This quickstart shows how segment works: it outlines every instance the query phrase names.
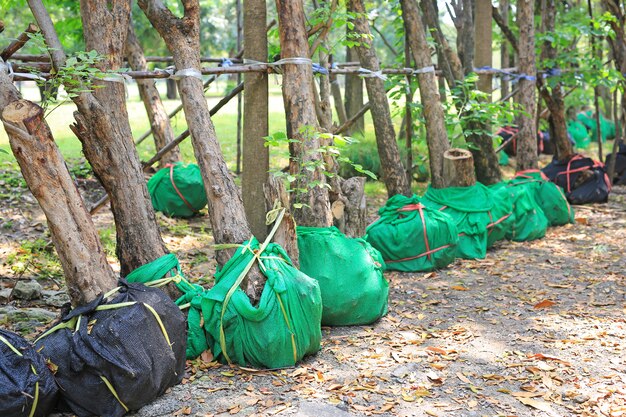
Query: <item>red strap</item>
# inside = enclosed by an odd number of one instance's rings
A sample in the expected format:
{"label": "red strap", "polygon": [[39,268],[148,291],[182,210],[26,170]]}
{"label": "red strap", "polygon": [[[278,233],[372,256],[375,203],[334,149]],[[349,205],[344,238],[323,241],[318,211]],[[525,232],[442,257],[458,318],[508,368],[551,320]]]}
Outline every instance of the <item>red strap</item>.
{"label": "red strap", "polygon": [[427,230],[425,222],[425,219],[423,211],[424,206],[419,203],[413,204],[407,205],[397,210],[400,212],[405,211],[413,211],[417,210],[419,214],[422,224],[422,226],[424,241],[427,250],[428,251],[424,253],[428,256],[429,261],[431,261],[429,241],[428,240]]}
{"label": "red strap", "polygon": [[165,166],[170,168],[170,180],[172,185],[174,189],[177,194],[187,207],[195,213],[199,212],[184,198],[184,197],[180,191],[177,187],[175,183],[173,175],[174,165],[172,164],[168,164]]}
{"label": "red strap", "polygon": [[395,260],[385,260],[385,263],[394,263],[408,261],[420,258],[424,256],[428,256],[430,261],[430,256],[431,254],[443,249],[448,248],[452,245],[448,244],[421,254],[419,255],[414,256]]}
{"label": "red strap", "polygon": [[542,179],[546,181],[549,181],[549,179],[541,170],[537,169],[528,169],[526,170],[520,171],[515,174],[515,177],[530,178],[528,179],[533,178],[525,174],[535,173],[539,173],[540,174]]}

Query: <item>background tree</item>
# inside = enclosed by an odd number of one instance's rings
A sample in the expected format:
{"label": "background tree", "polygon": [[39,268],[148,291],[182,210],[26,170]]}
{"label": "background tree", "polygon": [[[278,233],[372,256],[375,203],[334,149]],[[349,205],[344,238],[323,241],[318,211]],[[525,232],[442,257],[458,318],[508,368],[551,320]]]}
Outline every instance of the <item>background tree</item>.
{"label": "background tree", "polygon": [[[386,186],[388,195],[392,196],[397,194],[410,195],[410,185],[405,174],[400,155],[393,125],[387,96],[383,80],[377,77],[367,77],[365,81],[376,135],[377,147],[380,158],[382,171],[382,179]],[[359,36],[358,40],[359,44],[356,48],[359,56],[361,66],[373,72],[380,71],[380,65],[371,41],[370,29],[365,9],[361,0],[349,0],[348,9],[355,14],[354,19],[354,32]]]}

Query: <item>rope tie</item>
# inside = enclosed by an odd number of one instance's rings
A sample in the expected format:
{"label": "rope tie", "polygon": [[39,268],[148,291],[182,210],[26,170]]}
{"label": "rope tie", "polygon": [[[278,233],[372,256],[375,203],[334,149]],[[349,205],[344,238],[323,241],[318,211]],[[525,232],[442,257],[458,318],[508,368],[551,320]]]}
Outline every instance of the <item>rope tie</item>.
{"label": "rope tie", "polygon": [[272,229],[260,247],[257,255],[251,248],[249,240],[244,249],[250,251],[254,256],[248,263],[237,278],[227,293],[222,304],[222,309],[220,317],[220,327],[219,331],[220,337],[220,346],[223,354],[228,363],[231,364],[232,362],[226,350],[226,343],[223,325],[223,321],[229,302],[241,283],[257,260],[261,266],[260,256],[264,251],[276,232],[285,214],[285,209],[283,208],[278,216]]}
{"label": "rope tie", "polygon": [[169,74],[169,78],[176,80],[180,80],[186,77],[193,77],[202,80],[202,75],[201,71],[195,68],[188,68],[182,69],[175,71],[175,66],[169,66],[163,70],[159,70],[165,72]]}
{"label": "rope tie", "polygon": [[415,69],[412,71],[412,75],[429,73],[433,73],[435,72],[435,68],[432,64],[431,66],[423,67],[424,68]]}
{"label": "rope tie", "polygon": [[357,73],[360,77],[365,78],[378,78],[386,82],[387,78],[382,72],[382,70],[374,71],[364,68],[360,67],[357,71]]}
{"label": "rope tie", "polygon": [[515,81],[524,80],[531,81],[533,82],[537,80],[535,76],[522,73],[517,74],[512,72],[500,69],[494,68],[490,66],[483,66],[478,68],[474,68],[474,71],[494,71],[498,75],[502,76],[506,80],[511,80]]}

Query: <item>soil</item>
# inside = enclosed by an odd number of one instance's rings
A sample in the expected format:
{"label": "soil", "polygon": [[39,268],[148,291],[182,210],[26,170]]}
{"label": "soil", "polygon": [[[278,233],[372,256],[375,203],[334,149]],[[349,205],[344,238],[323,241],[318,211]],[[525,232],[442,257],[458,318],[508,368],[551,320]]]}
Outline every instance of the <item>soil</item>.
{"label": "soil", "polygon": [[[626,416],[626,188],[616,186],[608,204],[576,207],[576,224],[550,229],[544,239],[531,242],[499,242],[483,260],[459,261],[444,270],[431,273],[385,273],[390,283],[389,315],[370,326],[323,328],[322,350],[291,369],[253,370],[217,364],[208,353],[188,364],[186,379],[153,403],[132,414],[139,417],[236,415],[335,416],[361,415],[406,416]],[[62,278],[47,273],[44,264],[36,262],[18,275],[9,255],[23,250],[23,242],[46,237],[45,219],[27,190],[0,182],[0,192],[13,196],[0,198],[0,289],[13,286],[17,280],[35,278],[47,289],[62,290]],[[214,268],[207,218],[199,217],[187,222],[159,217],[167,246],[181,258],[183,269],[191,279],[209,286]],[[96,201],[101,192],[92,180],[84,180],[80,187],[88,201]],[[34,336],[46,323],[28,328],[4,321],[0,326]],[[105,210],[94,217],[99,228],[111,228],[111,215]],[[58,312],[41,301],[8,301],[16,307],[41,307]],[[383,202],[378,200],[369,204],[377,208]]]}

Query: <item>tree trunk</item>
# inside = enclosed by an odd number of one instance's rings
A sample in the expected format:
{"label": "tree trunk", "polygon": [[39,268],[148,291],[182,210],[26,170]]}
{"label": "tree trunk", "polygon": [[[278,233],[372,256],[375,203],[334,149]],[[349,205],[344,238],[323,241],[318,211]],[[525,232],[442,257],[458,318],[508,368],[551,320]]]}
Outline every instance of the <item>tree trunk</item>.
{"label": "tree trunk", "polygon": [[[103,88],[94,89],[93,95],[98,103],[97,109],[81,99],[77,104],[78,112],[75,116],[83,150],[95,173],[111,198],[111,205],[116,225],[117,241],[116,252],[121,264],[121,273],[123,277],[133,270],[165,254],[166,250],[159,231],[145,183],[139,158],[134,146],[125,103],[125,89],[123,83],[115,82],[103,82]],[[83,25],[86,50],[95,50],[104,57],[103,66],[110,70],[119,69],[123,62],[125,40],[127,35],[130,18],[130,1],[115,1],[112,5],[103,0],[95,1],[81,0],[81,17]]]}
{"label": "tree trunk", "polygon": [[[625,15],[619,0],[602,0],[603,7],[617,18],[609,22],[609,24],[615,33],[615,37],[607,37],[607,40],[611,48],[611,55],[615,64],[615,68],[623,74],[626,73],[626,32],[624,27]],[[622,98],[621,102],[622,108],[619,113],[621,121],[621,125],[624,125],[624,116],[626,113],[626,101]]]}
{"label": "tree trunk", "polygon": [[[500,50],[501,52],[501,68],[507,68],[509,63],[509,57],[510,53],[509,46],[506,40],[503,35],[501,42]],[[502,0],[499,2],[500,14],[505,22],[508,22],[509,14],[509,0]],[[506,97],[509,93],[509,81],[503,77],[500,79],[501,85],[501,97]]]}
{"label": "tree trunk", "polygon": [[281,246],[288,254],[296,268],[299,268],[299,251],[297,242],[296,223],[289,208],[290,204],[289,200],[289,196],[282,181],[274,177],[270,176],[264,186],[265,208],[266,212],[272,210],[279,202],[281,207],[286,208],[286,211],[282,221],[275,233],[273,240]]}
{"label": "tree trunk", "polygon": [[[450,147],[446,129],[443,109],[439,99],[435,73],[428,71],[417,75],[420,87],[420,95],[423,106],[423,112],[426,123],[426,137],[429,151],[431,178],[432,186],[436,188],[446,187],[443,175],[443,154]],[[424,29],[417,5],[415,0],[401,0],[401,4],[404,23],[414,60],[417,68],[424,68],[432,66],[429,47],[427,43]]]}
{"label": "tree trunk", "polygon": [[[555,158],[562,161],[569,160],[574,153],[573,148],[567,134],[564,98],[560,82],[549,90],[544,84],[541,78],[537,77],[537,81],[541,95],[545,102],[550,114],[549,118],[550,132],[550,137],[555,146]],[[555,31],[556,9],[555,0],[542,0],[542,29],[544,33],[551,33]],[[552,60],[556,59],[557,55],[557,51],[550,41],[546,41],[542,46],[541,57],[541,61]]]}
{"label": "tree trunk", "polygon": [[[493,67],[493,51],[492,40],[493,36],[492,29],[492,7],[491,0],[475,0],[475,7],[476,9],[474,27],[475,38],[474,49],[474,67],[481,67],[486,66]],[[477,86],[479,90],[489,95],[489,100],[491,100],[492,86],[492,80],[493,76],[490,74],[480,74]]]}
{"label": "tree trunk", "polygon": [[[286,63],[282,67],[283,73],[282,86],[287,122],[287,136],[297,141],[290,144],[290,173],[296,177],[295,188],[302,191],[292,193],[292,206],[303,204],[302,208],[294,210],[294,216],[299,225],[318,227],[326,227],[332,225],[332,215],[330,209],[328,191],[324,185],[326,181],[319,162],[323,159],[317,150],[321,146],[317,134],[319,129],[314,104],[314,94],[311,82],[313,76],[311,65]],[[309,57],[309,48],[302,0],[277,0],[276,4],[279,18],[279,30],[282,59]]]}
{"label": "tree trunk", "polygon": [[[251,237],[252,232],[246,218],[242,199],[227,166],[221,151],[204,94],[201,76],[197,76],[200,68],[199,39],[200,8],[197,0],[187,0],[183,2],[184,14],[183,18],[178,18],[159,0],[139,0],[138,4],[164,40],[173,58],[177,71],[186,71],[181,76],[178,83],[186,119],[191,135],[195,156],[201,171],[208,199],[208,209],[214,240],[217,244],[235,244],[244,242]],[[258,302],[265,282],[265,278],[255,266],[250,272],[242,285],[254,305]],[[217,250],[217,262],[223,266],[233,255],[234,249]]]}
{"label": "tree trunk", "polygon": [[342,220],[344,227],[341,229],[347,237],[360,237],[364,235],[367,224],[367,219],[366,200],[364,188],[366,180],[366,177],[353,177],[341,181],[341,186],[342,196],[346,199]]}
{"label": "tree trunk", "polygon": [[[43,109],[30,101],[20,100],[0,104],[2,115],[13,152],[20,166],[24,179],[46,215],[51,236],[62,266],[68,291],[73,306],[77,306],[95,299],[98,295],[115,287],[117,280],[107,260],[96,229],[79,193],[71,177],[44,117]],[[15,89],[5,73],[0,75],[0,84],[3,89]]]}
{"label": "tree trunk", "polygon": [[[155,143],[157,152],[169,143],[174,139],[174,133],[167,113],[162,102],[154,80],[152,79],[137,79],[136,81],[140,96],[144,104],[147,113]],[[125,48],[125,53],[129,66],[136,71],[147,71],[147,65],[142,48],[137,38],[131,21],[129,25]],[[162,168],[166,165],[175,163],[181,160],[179,147],[175,147],[173,150],[165,154],[159,162],[159,167]]]}
{"label": "tree trunk", "polygon": [[[339,124],[343,124],[347,119],[346,109],[344,103],[339,82],[336,74],[330,73],[329,78],[331,87],[331,91],[335,108],[339,122]],[[332,55],[330,58],[332,64]]]}
{"label": "tree trunk", "polygon": [[[73,98],[78,110],[75,114],[77,124],[72,127],[83,144],[83,151],[98,178],[111,198],[111,204],[116,226],[116,253],[121,265],[121,276],[165,254],[166,250],[160,235],[145,183],[141,166],[132,138],[126,110],[124,85],[116,82],[103,82],[93,93],[84,92]],[[130,13],[130,1],[119,1],[108,4],[104,1],[82,1],[81,8],[86,49],[99,51],[105,58],[101,66],[107,69],[117,69],[121,66]],[[65,55],[49,15],[40,0],[27,0],[50,49],[53,65],[56,70],[65,64]]]}
{"label": "tree trunk", "polygon": [[463,149],[453,148],[446,151],[444,154],[443,166],[444,176],[446,180],[446,187],[468,187],[476,184],[476,178],[472,154],[470,151]]}
{"label": "tree trunk", "polygon": [[[364,105],[363,86],[363,82],[362,78],[355,74],[350,74],[345,76],[345,110],[347,118],[350,118],[358,112]],[[353,135],[357,133],[364,134],[364,117],[359,117],[349,130],[346,131],[346,135]],[[353,62],[359,60],[357,52],[355,48],[346,48],[346,62]]]}
{"label": "tree trunk", "polygon": [[[264,146],[264,138],[269,133],[268,116],[268,74],[261,72],[245,73],[244,78],[245,89],[244,98],[244,112],[242,194],[247,219],[255,236],[259,239],[264,239],[267,234],[267,227],[265,223],[265,208],[263,204],[259,204],[263,199],[265,185],[268,181],[269,163],[269,148]],[[268,52],[266,22],[266,0],[247,0],[243,3],[244,11],[244,58],[262,62],[266,62]]]}
{"label": "tree trunk", "polygon": [[[397,194],[410,195],[411,191],[403,167],[399,151],[383,80],[377,77],[367,77],[365,81],[375,130],[378,152],[380,157],[383,181],[386,186],[389,197]],[[380,65],[370,38],[371,36],[369,24],[367,20],[362,0],[348,0],[348,10],[358,15],[353,21],[355,33],[361,35],[360,45],[356,48],[360,59],[361,66],[371,71],[375,72],[380,70]]]}
{"label": "tree trunk", "polygon": [[[517,170],[520,171],[538,168],[536,112],[537,103],[535,93],[535,81],[520,78],[519,83],[520,92],[518,97],[520,106],[524,109],[525,114],[521,114],[518,120],[519,130],[517,138]],[[519,60],[518,68],[520,73],[534,76],[536,74],[535,59],[534,9],[534,0],[520,0],[517,4],[517,19],[519,30]]]}

